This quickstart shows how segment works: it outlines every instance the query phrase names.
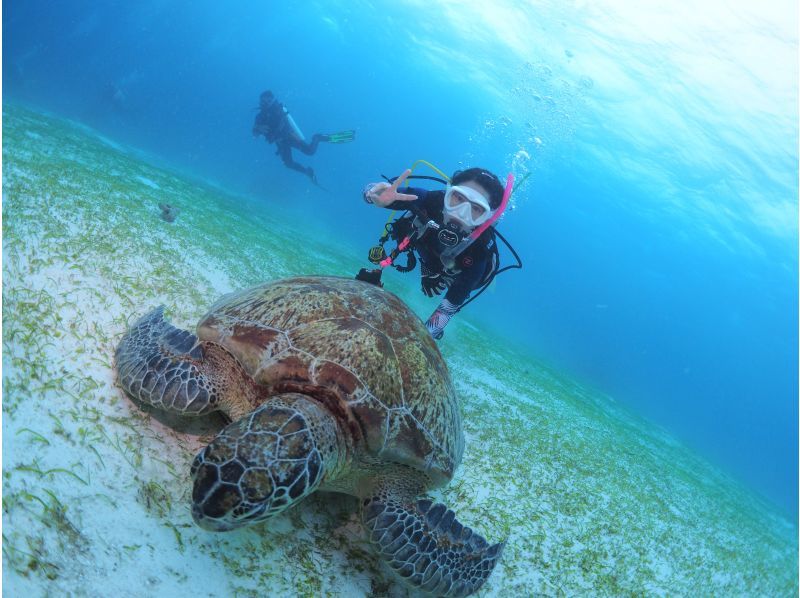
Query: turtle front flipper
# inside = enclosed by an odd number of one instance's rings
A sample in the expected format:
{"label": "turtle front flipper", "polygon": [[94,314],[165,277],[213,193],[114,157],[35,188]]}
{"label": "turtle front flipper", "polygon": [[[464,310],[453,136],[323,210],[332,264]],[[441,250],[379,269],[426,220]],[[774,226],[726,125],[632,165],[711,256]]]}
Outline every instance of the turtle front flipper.
{"label": "turtle front flipper", "polygon": [[456,520],[454,512],[442,504],[434,504],[429,500],[418,500],[405,504],[381,494],[365,500],[362,514],[363,522],[369,531],[371,540],[377,547],[380,555],[397,574],[410,586],[437,596],[457,597],[469,595],[478,590],[489,577],[502,553],[504,542],[490,546],[484,538]]}
{"label": "turtle front flipper", "polygon": [[[116,351],[115,360],[118,381],[125,391],[135,398],[154,407],[186,415],[203,415],[221,408],[229,413],[248,410],[247,401],[253,393],[253,383],[232,355],[219,345],[201,342],[194,334],[174,327],[163,318],[164,307],[160,306],[137,321],[124,335]],[[238,403],[246,403],[237,409]]]}

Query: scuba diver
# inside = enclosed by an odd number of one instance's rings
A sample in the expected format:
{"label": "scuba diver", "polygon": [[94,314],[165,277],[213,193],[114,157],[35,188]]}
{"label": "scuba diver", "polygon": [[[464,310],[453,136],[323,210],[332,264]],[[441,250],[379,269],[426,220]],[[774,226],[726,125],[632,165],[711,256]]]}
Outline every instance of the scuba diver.
{"label": "scuba diver", "polygon": [[[492,226],[507,204],[514,178],[510,175],[505,188],[496,175],[480,167],[456,172],[450,180],[445,191],[435,191],[406,187],[400,193],[399,188],[410,174],[410,169],[395,179],[369,184],[363,189],[363,198],[367,203],[394,210],[407,210],[409,214],[399,218],[387,227],[377,246],[370,250],[370,261],[383,267],[391,265],[403,273],[413,270],[419,254],[422,291],[429,297],[445,293],[444,297],[425,324],[434,339],[441,340],[446,326],[455,313],[485,290],[497,274],[509,268],[521,268],[522,264],[514,250]],[[495,236],[499,236],[514,255],[518,264],[501,269]],[[370,270],[362,269],[355,278],[382,286],[380,280],[382,269]],[[382,245],[390,235],[399,243],[388,257]],[[403,266],[392,262],[405,251],[408,263]],[[478,293],[470,299],[470,293],[479,289]],[[411,177],[438,180],[434,177]]]}
{"label": "scuba diver", "polygon": [[288,168],[298,171],[308,176],[314,184],[318,184],[314,171],[310,166],[305,167],[293,160],[292,149],[297,149],[306,155],[313,155],[316,151],[319,143],[324,142],[337,144],[353,141],[355,136],[355,130],[348,130],[330,134],[314,134],[310,143],[306,142],[305,137],[284,105],[277,100],[272,92],[268,90],[261,93],[260,100],[259,113],[256,115],[252,131],[254,138],[263,135],[268,143],[275,143],[277,148],[276,152]]}

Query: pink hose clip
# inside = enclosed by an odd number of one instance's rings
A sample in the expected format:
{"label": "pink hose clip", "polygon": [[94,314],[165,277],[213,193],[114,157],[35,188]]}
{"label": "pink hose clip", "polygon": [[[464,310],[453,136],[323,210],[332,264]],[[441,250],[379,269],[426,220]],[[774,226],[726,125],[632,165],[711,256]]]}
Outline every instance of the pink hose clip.
{"label": "pink hose clip", "polygon": [[[406,236],[401,242],[398,246],[396,250],[397,253],[402,252],[410,244],[411,240],[410,236]],[[386,258],[379,262],[379,267],[384,268],[392,264],[393,260],[391,256],[386,257]]]}

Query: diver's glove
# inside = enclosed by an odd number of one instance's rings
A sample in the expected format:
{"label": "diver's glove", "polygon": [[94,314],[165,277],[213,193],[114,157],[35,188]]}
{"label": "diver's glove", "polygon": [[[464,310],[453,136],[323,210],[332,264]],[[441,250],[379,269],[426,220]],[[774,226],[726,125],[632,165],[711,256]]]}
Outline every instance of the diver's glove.
{"label": "diver's glove", "polygon": [[423,264],[421,267],[422,274],[421,279],[421,287],[423,292],[429,297],[440,294],[449,287],[452,282],[453,277],[443,272],[435,272],[429,269]]}
{"label": "diver's glove", "polygon": [[382,192],[391,186],[389,183],[383,182],[379,182],[375,183],[370,183],[366,185],[362,191],[362,196],[365,202],[372,205],[378,197],[379,198]]}
{"label": "diver's glove", "polygon": [[444,298],[437,308],[425,323],[426,327],[434,339],[438,340],[443,337],[444,329],[447,324],[455,313],[457,312],[459,307]]}

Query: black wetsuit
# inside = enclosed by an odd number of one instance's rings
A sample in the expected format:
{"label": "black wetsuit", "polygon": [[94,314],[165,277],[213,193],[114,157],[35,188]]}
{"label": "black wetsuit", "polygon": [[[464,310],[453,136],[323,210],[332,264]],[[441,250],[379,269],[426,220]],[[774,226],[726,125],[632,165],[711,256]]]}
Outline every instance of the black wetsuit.
{"label": "black wetsuit", "polygon": [[291,169],[304,173],[314,179],[313,169],[295,162],[292,156],[292,148],[297,149],[306,155],[311,155],[316,152],[319,142],[324,140],[324,136],[317,134],[312,137],[311,143],[304,142],[297,134],[288,119],[288,113],[283,104],[276,100],[267,106],[263,106],[255,118],[253,129],[254,135],[263,135],[268,143],[275,143],[277,148],[276,152],[281,158],[284,164]]}
{"label": "black wetsuit", "polygon": [[[494,241],[491,227],[489,227],[468,247],[455,257],[455,265],[451,271],[446,271],[440,257],[444,249],[438,241],[436,231],[429,230],[413,244],[421,261],[427,269],[436,273],[446,272],[454,276],[444,298],[454,305],[460,305],[468,298],[470,293],[481,286],[492,267],[493,245]],[[395,210],[408,210],[412,208],[429,220],[433,220],[440,225],[443,223],[444,191],[430,191],[418,188],[405,188],[397,190],[401,193],[416,195],[419,199],[412,201],[396,201],[385,207]]]}

